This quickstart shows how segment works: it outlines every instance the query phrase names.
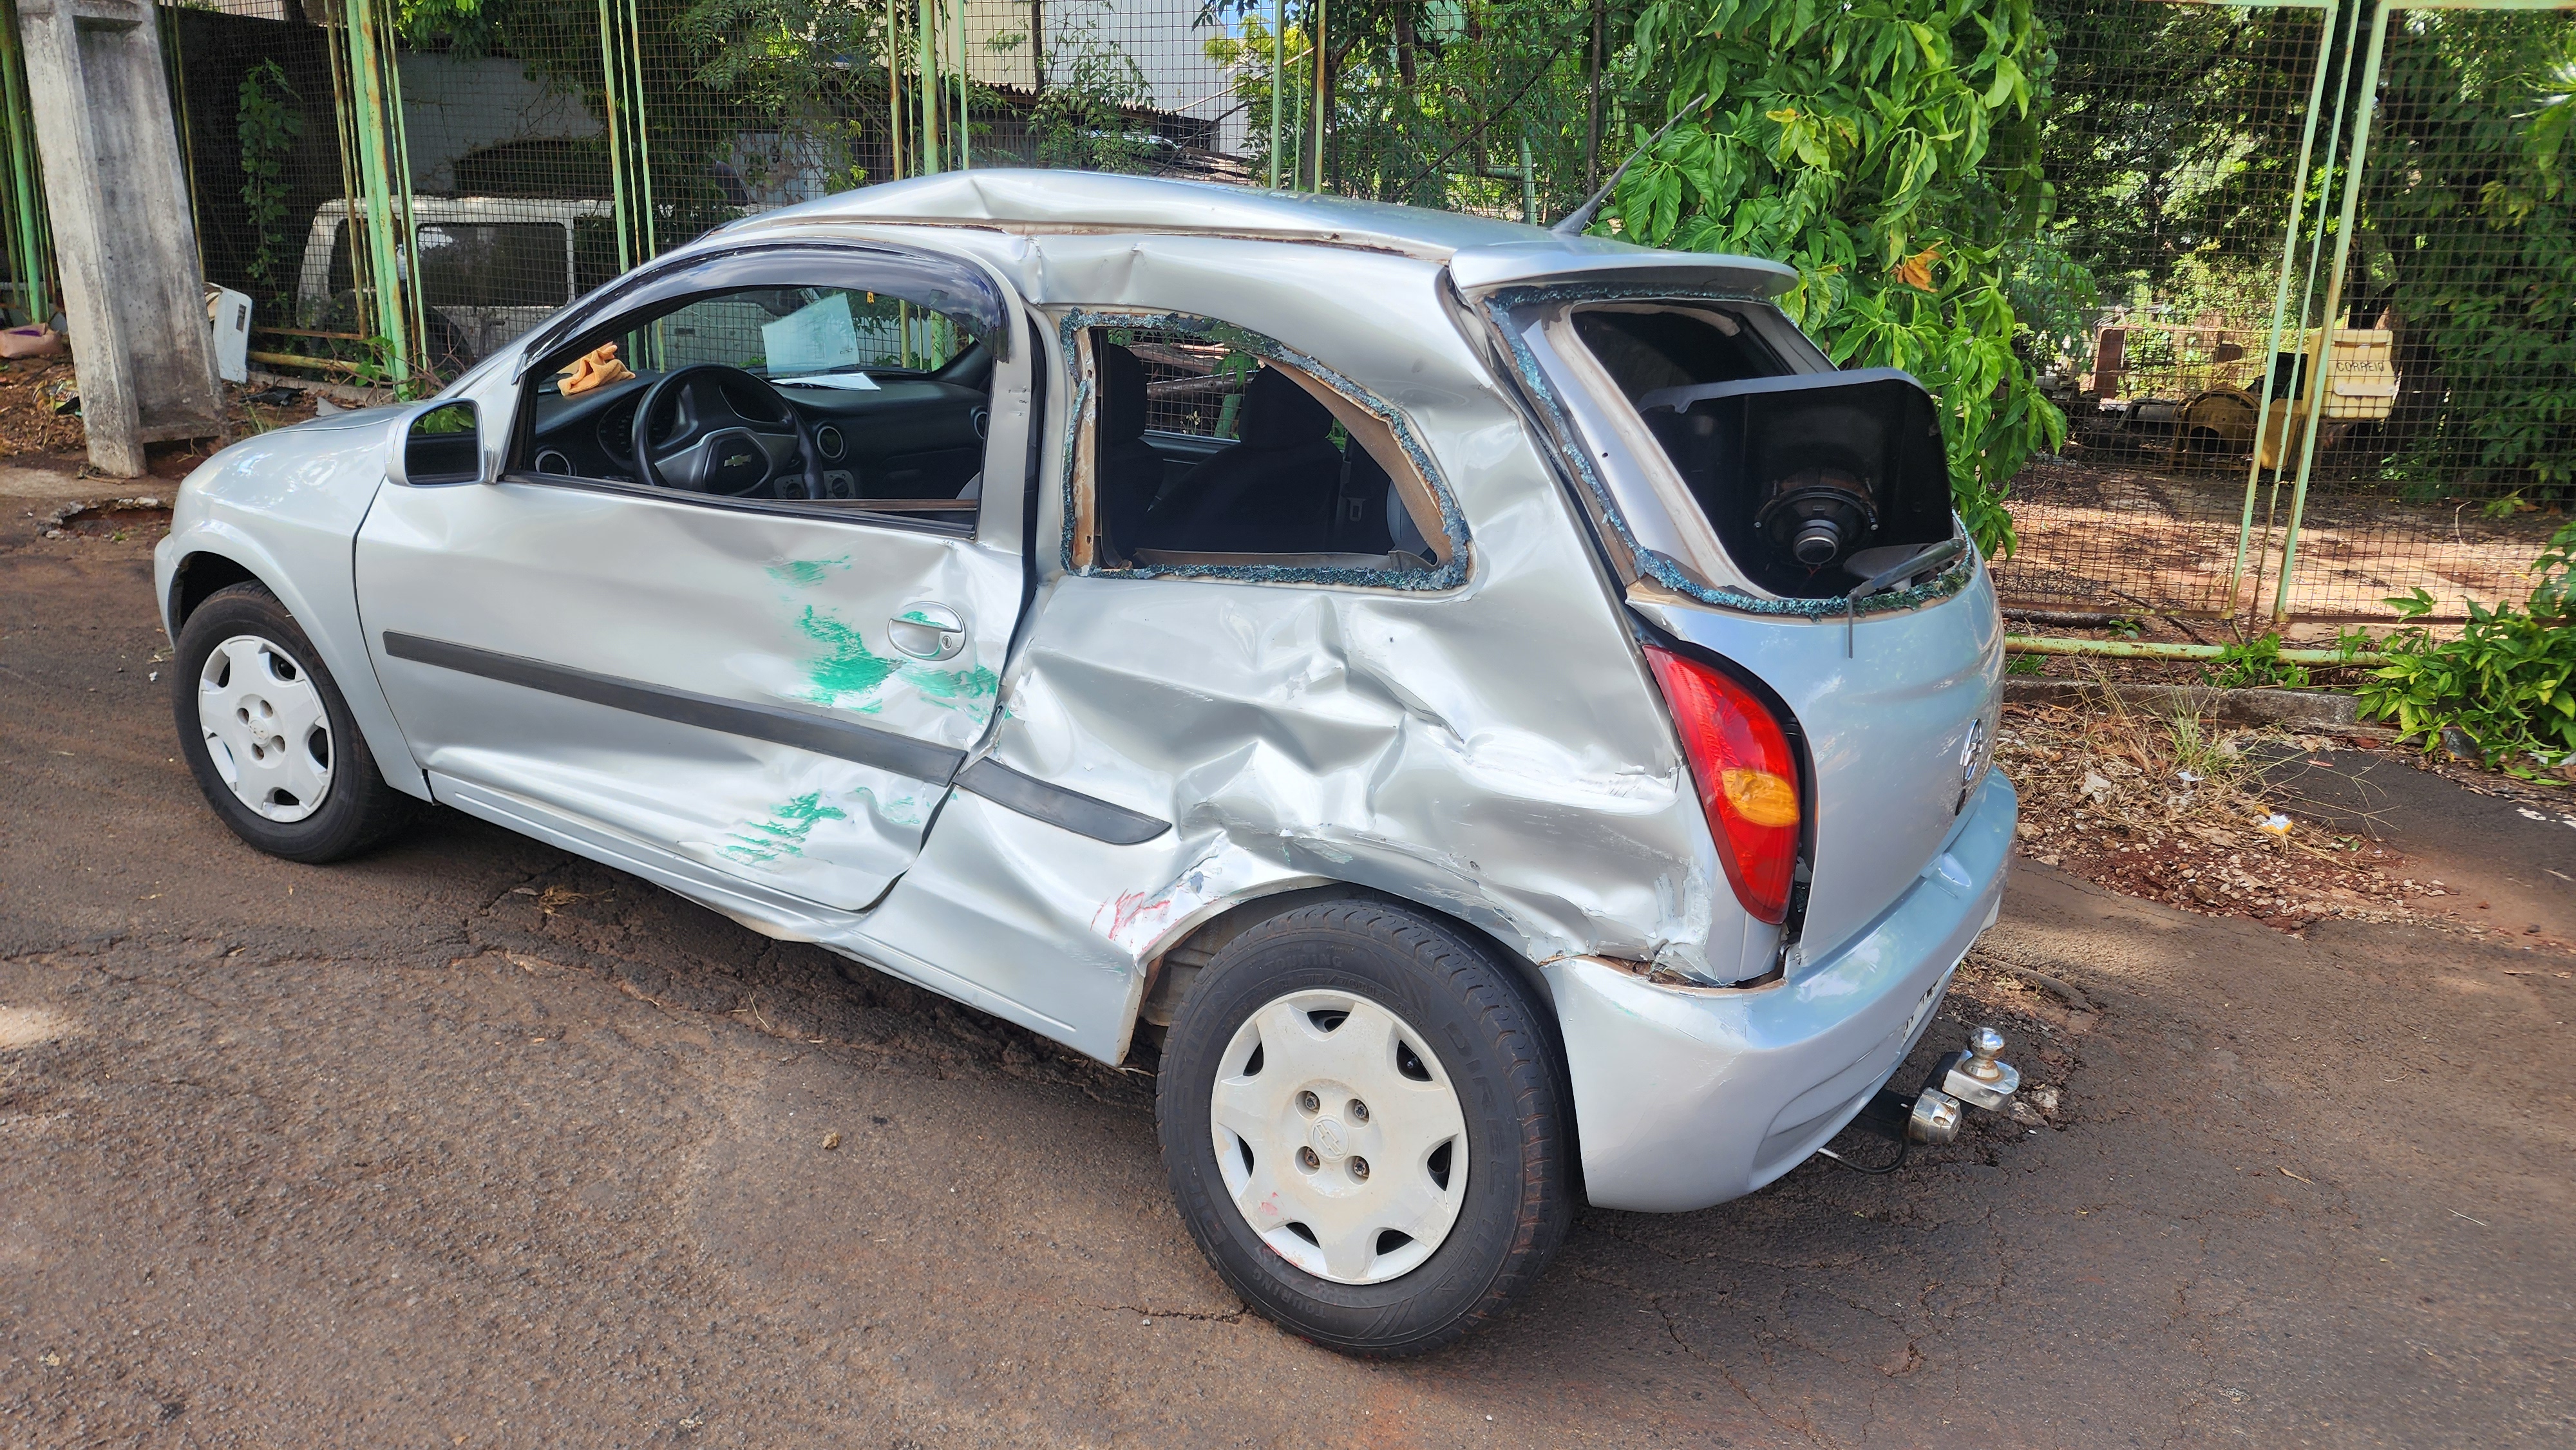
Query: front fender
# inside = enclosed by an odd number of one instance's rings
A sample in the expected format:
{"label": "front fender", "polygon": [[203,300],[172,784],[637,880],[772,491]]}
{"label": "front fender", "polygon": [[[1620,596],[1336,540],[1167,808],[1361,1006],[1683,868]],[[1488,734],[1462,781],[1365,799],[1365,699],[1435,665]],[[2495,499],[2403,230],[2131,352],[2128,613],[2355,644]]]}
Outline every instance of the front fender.
{"label": "front fender", "polygon": [[355,536],[383,480],[383,464],[388,418],[344,415],[319,428],[308,425],[264,434],[220,451],[182,484],[174,503],[172,529],[155,550],[155,586],[161,619],[174,640],[184,622],[177,617],[176,583],[190,558],[211,554],[247,571],[279,598],[309,636],[339,688],[385,779],[396,789],[427,800],[428,787],[375,677],[358,608],[353,566]]}

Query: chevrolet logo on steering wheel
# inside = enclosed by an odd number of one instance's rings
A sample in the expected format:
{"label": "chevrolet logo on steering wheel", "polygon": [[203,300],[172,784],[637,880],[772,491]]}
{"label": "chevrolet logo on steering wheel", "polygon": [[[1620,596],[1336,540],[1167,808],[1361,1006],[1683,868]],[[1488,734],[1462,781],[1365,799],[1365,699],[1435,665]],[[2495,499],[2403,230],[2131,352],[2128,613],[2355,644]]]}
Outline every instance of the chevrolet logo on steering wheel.
{"label": "chevrolet logo on steering wheel", "polygon": [[722,461],[721,466],[726,469],[730,469],[747,465],[753,462],[753,456],[748,454],[730,456]]}

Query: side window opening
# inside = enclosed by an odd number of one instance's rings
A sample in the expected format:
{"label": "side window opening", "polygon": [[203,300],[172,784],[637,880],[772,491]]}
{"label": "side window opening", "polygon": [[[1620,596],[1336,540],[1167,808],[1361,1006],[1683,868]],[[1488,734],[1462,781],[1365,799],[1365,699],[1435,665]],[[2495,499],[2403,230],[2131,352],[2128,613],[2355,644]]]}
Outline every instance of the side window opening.
{"label": "side window opening", "polygon": [[1190,319],[1181,327],[1096,327],[1082,337],[1098,399],[1089,424],[1089,493],[1077,555],[1106,568],[1254,564],[1363,571],[1428,571],[1449,562],[1451,547],[1434,494],[1384,418],[1276,355],[1276,346],[1223,324]]}
{"label": "side window opening", "polygon": [[[523,473],[591,479],[664,491],[853,513],[898,515],[943,528],[971,527],[980,503],[994,361],[970,320],[889,292],[838,286],[761,286],[700,295],[618,320],[612,334],[594,330],[558,349],[529,372],[528,424],[512,462]],[[639,436],[637,416],[652,412]]]}
{"label": "side window opening", "polygon": [[1676,538],[1721,552],[1736,574],[1761,589],[1792,598],[1831,598],[1952,534],[1947,466],[1937,408],[1919,383],[1896,370],[1818,371],[1785,360],[1761,320],[1717,305],[1645,302],[1577,304],[1560,318],[1559,352],[1581,351],[1574,371],[1594,392],[1615,391],[1627,414],[1615,422],[1646,469],[1656,505],[1670,516]]}

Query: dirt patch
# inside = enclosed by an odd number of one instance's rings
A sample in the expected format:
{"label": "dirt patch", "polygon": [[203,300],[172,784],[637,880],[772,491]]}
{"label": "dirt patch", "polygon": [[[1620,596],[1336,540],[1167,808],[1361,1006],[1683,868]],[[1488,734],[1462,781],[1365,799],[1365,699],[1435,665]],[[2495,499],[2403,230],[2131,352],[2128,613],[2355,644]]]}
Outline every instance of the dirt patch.
{"label": "dirt patch", "polygon": [[120,543],[131,540],[156,541],[169,529],[171,511],[161,500],[150,498],[128,498],[67,508],[41,520],[40,531],[45,538],[101,538]]}
{"label": "dirt patch", "polygon": [[[2201,472],[2162,468],[2146,459],[2035,457],[2010,483],[2009,503],[2019,541],[2017,552],[1995,564],[1995,580],[2008,608],[2146,615],[2174,612],[2209,616],[2194,623],[2201,636],[2227,637],[2227,617],[2245,617],[2257,599],[2269,603],[2289,501],[2266,488],[2256,503],[2257,549],[2232,599],[2229,590],[2246,502],[2242,459]],[[2464,595],[2488,603],[2521,597],[2531,587],[2527,566],[2563,515],[2540,510],[2489,517],[2476,499],[2448,495],[2413,503],[2372,479],[2319,479],[2307,493],[2292,604],[2299,612],[2396,623],[2384,599],[2421,586],[2439,600],[2441,617],[2457,618]],[[2331,640],[2332,623],[2298,632]]]}
{"label": "dirt patch", "polygon": [[55,394],[75,377],[72,364],[66,359],[23,359],[0,364],[0,458],[34,455],[80,454],[86,447],[86,436],[78,412],[57,412]]}
{"label": "dirt patch", "polygon": [[2421,921],[2412,905],[2448,895],[2441,882],[2417,879],[2405,857],[2388,846],[2277,809],[2264,798],[2256,751],[2267,743],[2316,750],[2327,742],[2279,732],[2227,730],[2190,717],[2156,718],[2117,707],[2103,714],[2056,706],[2007,706],[1996,758],[2021,791],[2020,849],[2025,855],[2126,894],[2210,915],[2247,917],[2285,931],[2298,931],[2323,918]]}
{"label": "dirt patch", "polygon": [[[67,359],[17,360],[0,365],[0,458],[43,459],[78,466],[84,459],[88,442],[80,412],[59,410],[64,400],[78,397],[74,365]],[[224,385],[226,422],[231,439],[238,440],[315,417],[317,394],[295,388],[255,382]],[[206,439],[147,444],[147,475],[157,479],[179,479],[216,450],[222,440]]]}

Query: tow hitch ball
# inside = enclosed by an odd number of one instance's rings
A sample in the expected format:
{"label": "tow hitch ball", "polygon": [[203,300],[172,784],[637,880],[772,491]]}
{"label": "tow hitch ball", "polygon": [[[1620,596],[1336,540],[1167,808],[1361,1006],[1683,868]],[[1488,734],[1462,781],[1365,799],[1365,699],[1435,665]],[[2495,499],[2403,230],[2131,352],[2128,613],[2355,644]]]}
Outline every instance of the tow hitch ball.
{"label": "tow hitch ball", "polygon": [[1960,1130],[1964,1108],[1970,1106],[2002,1112],[2020,1083],[2017,1069],[1997,1059],[2006,1042],[1992,1027],[1980,1026],[1970,1031],[1968,1048],[1937,1059],[1918,1093],[1910,1096],[1894,1088],[1882,1088],[1855,1124],[1893,1140],[1938,1145],[1952,1143]]}

